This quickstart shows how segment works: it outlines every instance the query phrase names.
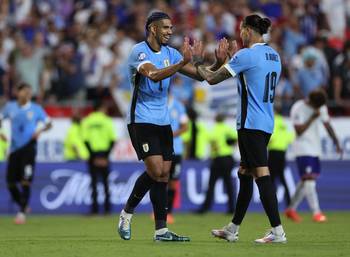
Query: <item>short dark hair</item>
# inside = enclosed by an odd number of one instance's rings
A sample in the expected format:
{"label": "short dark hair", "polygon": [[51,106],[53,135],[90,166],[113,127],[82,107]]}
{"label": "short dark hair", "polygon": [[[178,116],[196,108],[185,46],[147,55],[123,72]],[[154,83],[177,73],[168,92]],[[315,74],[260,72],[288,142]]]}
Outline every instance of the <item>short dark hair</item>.
{"label": "short dark hair", "polygon": [[145,26],[146,33],[147,32],[149,31],[149,26],[154,22],[159,20],[168,19],[170,20],[171,19],[169,15],[167,13],[161,12],[154,12],[152,13],[148,16]]}
{"label": "short dark hair", "polygon": [[28,83],[24,82],[20,82],[17,86],[17,90],[19,91],[26,88],[31,88],[31,87]]}
{"label": "short dark hair", "polygon": [[243,26],[249,27],[256,31],[257,32],[262,35],[267,33],[270,26],[271,26],[271,21],[269,20],[271,19],[259,17],[261,16],[254,14],[253,15],[249,15],[244,18],[243,22]]}
{"label": "short dark hair", "polygon": [[311,104],[313,106],[317,108],[318,108],[326,104],[327,100],[327,96],[326,92],[322,89],[317,89],[310,92],[308,97]]}

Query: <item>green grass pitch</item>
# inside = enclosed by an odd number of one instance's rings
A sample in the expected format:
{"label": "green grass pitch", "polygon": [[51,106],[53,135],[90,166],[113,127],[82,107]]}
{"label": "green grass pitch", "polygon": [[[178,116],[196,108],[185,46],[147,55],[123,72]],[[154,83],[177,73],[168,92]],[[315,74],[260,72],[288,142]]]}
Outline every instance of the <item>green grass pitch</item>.
{"label": "green grass pitch", "polygon": [[286,231],[288,240],[287,244],[259,245],[253,244],[254,239],[263,235],[268,227],[267,217],[262,213],[248,213],[240,230],[240,240],[235,243],[231,243],[211,237],[210,232],[211,228],[218,228],[229,222],[232,217],[221,214],[212,214],[197,216],[190,214],[175,214],[176,223],[168,227],[179,234],[190,235],[192,241],[187,243],[156,243],[152,242],[153,230],[153,224],[148,214],[138,214],[134,215],[132,226],[132,239],[128,241],[122,241],[116,233],[117,215],[95,217],[73,216],[30,216],[26,225],[14,225],[10,216],[0,216],[0,257],[117,257],[159,257],[163,256],[200,257],[213,256],[218,257],[233,256],[242,257],[255,257],[259,256],[274,257],[292,256],[299,257],[328,257],[332,256],[343,257],[350,257],[350,212],[328,212],[329,222],[322,224],[316,224],[311,221],[311,215],[307,213],[302,214],[304,222],[295,224],[283,218],[283,223]]}

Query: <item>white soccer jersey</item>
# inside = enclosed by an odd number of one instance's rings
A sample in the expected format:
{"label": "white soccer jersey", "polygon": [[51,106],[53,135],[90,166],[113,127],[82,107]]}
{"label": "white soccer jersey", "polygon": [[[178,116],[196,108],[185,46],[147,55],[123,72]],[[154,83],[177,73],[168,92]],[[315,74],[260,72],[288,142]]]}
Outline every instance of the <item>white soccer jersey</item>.
{"label": "white soccer jersey", "polygon": [[[293,144],[293,151],[296,156],[315,156],[320,157],[322,152],[321,146],[320,133],[320,128],[324,122],[329,122],[329,116],[327,107],[325,105],[320,108],[320,114],[318,118],[314,120],[308,128],[299,136],[297,136],[295,141]],[[315,111],[314,109],[305,102],[305,100],[299,100],[292,106],[291,113],[291,120],[294,125],[301,125],[306,123]]]}

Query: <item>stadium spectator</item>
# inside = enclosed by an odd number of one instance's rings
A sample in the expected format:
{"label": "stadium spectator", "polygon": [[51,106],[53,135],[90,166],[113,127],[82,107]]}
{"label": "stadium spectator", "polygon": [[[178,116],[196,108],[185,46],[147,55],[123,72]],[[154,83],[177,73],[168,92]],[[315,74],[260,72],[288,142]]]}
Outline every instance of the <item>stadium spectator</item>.
{"label": "stadium spectator", "polygon": [[[19,207],[19,211],[14,219],[15,224],[26,224],[26,212],[29,207],[30,192],[32,181],[34,176],[34,172],[36,152],[36,145],[38,137],[45,131],[51,128],[51,122],[42,107],[31,101],[31,85],[22,82],[17,88],[17,101],[8,102],[1,111],[0,120],[5,119],[9,119],[11,123],[11,139],[10,154],[8,158],[7,174],[6,179],[8,188],[13,200]],[[40,122],[44,122],[44,125],[39,127]],[[21,191],[17,186],[19,183],[21,187]]]}
{"label": "stadium spectator", "polygon": [[19,52],[15,56],[16,79],[19,81],[24,82],[30,85],[33,92],[33,96],[38,100],[41,101],[44,95],[44,90],[42,84],[43,60],[43,55],[41,51],[36,49],[28,42],[23,42],[23,45],[19,48]]}
{"label": "stadium spectator", "polygon": [[228,195],[227,208],[228,206],[226,213],[232,215],[234,212],[235,201],[234,190],[231,173],[234,167],[233,150],[233,146],[237,140],[237,134],[235,130],[230,126],[225,123],[225,115],[218,113],[215,118],[215,123],[213,128],[210,133],[211,156],[210,173],[209,182],[204,202],[198,210],[196,210],[196,213],[201,214],[208,212],[210,209],[212,204],[214,193],[215,185],[218,179],[222,178],[225,186],[227,197]]}
{"label": "stadium spectator", "polygon": [[110,171],[109,156],[116,140],[115,130],[112,119],[107,116],[108,107],[105,102],[97,101],[95,104],[93,112],[83,119],[82,124],[83,139],[89,152],[89,156],[88,163],[91,182],[92,195],[91,196],[92,201],[91,214],[98,214],[99,209],[97,185],[98,179],[101,178],[103,183],[105,196],[104,201],[104,210],[105,214],[109,214],[111,210],[110,196],[108,176]]}
{"label": "stadium spectator", "polygon": [[61,101],[72,99],[80,101],[85,98],[85,86],[84,75],[82,69],[82,59],[81,55],[77,52],[72,44],[68,43],[61,46],[55,56],[56,65],[57,69],[57,78],[52,79],[57,79],[57,83],[54,83],[54,88],[52,89],[55,93],[58,99]]}
{"label": "stadium spectator", "polygon": [[295,193],[291,200],[291,203],[285,213],[287,217],[296,222],[300,222],[301,218],[296,211],[298,206],[305,196],[313,214],[313,221],[318,222],[325,222],[327,219],[325,215],[321,212],[316,187],[316,180],[320,173],[320,163],[319,159],[321,155],[320,126],[323,125],[335,144],[337,153],[342,154],[342,150],[335,133],[330,123],[330,119],[326,105],[326,94],[322,89],[312,90],[307,99],[298,101],[292,106],[291,113],[291,118],[297,135],[293,146],[299,173],[301,179],[298,185]]}
{"label": "stadium spectator", "polygon": [[294,85],[295,95],[297,99],[304,98],[312,91],[319,88],[326,88],[327,84],[325,83],[327,82],[326,75],[323,70],[319,62],[317,62],[317,56],[316,52],[312,49],[305,49],[302,53],[302,55],[304,66],[298,70],[296,72],[294,80]]}
{"label": "stadium spectator", "polygon": [[345,114],[349,115],[350,105],[350,76],[349,72],[350,66],[350,41],[347,41],[344,45],[344,49],[336,58],[334,62],[333,90],[334,98],[336,106],[336,113],[344,115]]}

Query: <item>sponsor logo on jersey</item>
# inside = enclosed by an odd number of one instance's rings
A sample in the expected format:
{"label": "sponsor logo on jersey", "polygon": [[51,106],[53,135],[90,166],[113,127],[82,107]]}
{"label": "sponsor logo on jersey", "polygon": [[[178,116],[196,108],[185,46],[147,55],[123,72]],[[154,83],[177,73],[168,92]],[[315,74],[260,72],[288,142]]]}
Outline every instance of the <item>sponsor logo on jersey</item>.
{"label": "sponsor logo on jersey", "polygon": [[146,54],[144,52],[140,52],[138,55],[138,59],[139,61],[143,61],[146,57]]}

